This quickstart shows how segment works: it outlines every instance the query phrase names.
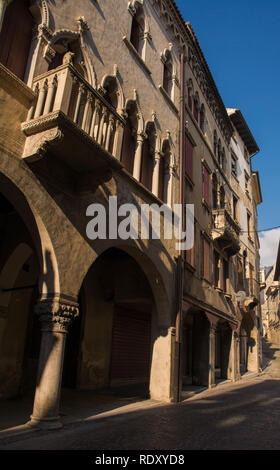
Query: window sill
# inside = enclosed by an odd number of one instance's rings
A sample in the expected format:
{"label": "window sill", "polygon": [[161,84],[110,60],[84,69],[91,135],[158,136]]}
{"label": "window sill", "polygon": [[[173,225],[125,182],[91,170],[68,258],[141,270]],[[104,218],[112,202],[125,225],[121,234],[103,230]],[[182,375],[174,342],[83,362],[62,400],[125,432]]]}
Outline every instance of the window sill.
{"label": "window sill", "polygon": [[193,273],[196,271],[196,268],[185,260],[185,268],[189,271]]}
{"label": "window sill", "polygon": [[249,234],[248,236],[248,240],[252,243],[250,244],[254,245],[254,242],[251,236]]}
{"label": "window sill", "polygon": [[202,199],[202,204],[206,209],[208,212],[209,214],[211,211],[210,207],[207,202],[203,197]]}
{"label": "window sill", "polygon": [[152,74],[150,70],[140,55],[132,44],[127,38],[125,35],[123,38],[123,41],[131,52],[132,52],[134,56],[138,61],[147,74],[150,75]]}
{"label": "window sill", "polygon": [[191,178],[186,172],[185,175],[185,179],[189,184],[193,190],[193,187],[194,189],[195,184]]}
{"label": "window sill", "polygon": [[159,89],[160,91],[164,97],[168,102],[172,108],[175,112],[177,114],[179,114],[179,110],[178,109],[174,103],[171,98],[161,84],[160,86],[159,84]]}
{"label": "window sill", "polygon": [[239,186],[239,182],[237,176],[238,175],[236,175],[232,172],[231,171],[231,175],[235,180],[238,184]]}

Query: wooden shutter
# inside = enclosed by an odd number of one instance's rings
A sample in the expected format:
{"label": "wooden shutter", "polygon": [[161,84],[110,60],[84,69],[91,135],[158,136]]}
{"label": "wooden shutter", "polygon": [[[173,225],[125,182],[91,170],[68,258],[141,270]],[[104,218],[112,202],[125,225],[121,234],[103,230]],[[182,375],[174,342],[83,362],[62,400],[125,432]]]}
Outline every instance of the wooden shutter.
{"label": "wooden shutter", "polygon": [[190,178],[193,179],[193,146],[187,136],[185,136],[185,171]]}
{"label": "wooden shutter", "polygon": [[0,36],[0,62],[21,79],[23,80],[27,63],[32,36],[33,20],[32,16],[29,11],[28,6],[29,2],[26,0],[15,0],[9,4],[5,12],[3,24]]}
{"label": "wooden shutter", "polygon": [[130,383],[144,382],[149,379],[151,350],[151,314],[121,307],[116,307],[114,314],[112,337],[111,362],[111,385]]}

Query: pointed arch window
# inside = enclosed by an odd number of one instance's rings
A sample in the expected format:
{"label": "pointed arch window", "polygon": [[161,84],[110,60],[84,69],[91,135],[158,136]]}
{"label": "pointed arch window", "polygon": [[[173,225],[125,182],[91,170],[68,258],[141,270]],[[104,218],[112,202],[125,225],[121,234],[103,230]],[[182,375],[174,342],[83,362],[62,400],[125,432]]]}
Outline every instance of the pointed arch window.
{"label": "pointed arch window", "polygon": [[144,18],[143,9],[140,5],[133,17],[132,21],[131,30],[130,41],[131,43],[142,58],[143,53],[144,39],[144,33],[145,25]]}
{"label": "pointed arch window", "polygon": [[34,20],[29,9],[30,3],[28,0],[13,0],[7,7],[4,15],[3,24],[0,34],[0,62],[22,80],[24,79],[32,38],[32,31],[35,24]]}

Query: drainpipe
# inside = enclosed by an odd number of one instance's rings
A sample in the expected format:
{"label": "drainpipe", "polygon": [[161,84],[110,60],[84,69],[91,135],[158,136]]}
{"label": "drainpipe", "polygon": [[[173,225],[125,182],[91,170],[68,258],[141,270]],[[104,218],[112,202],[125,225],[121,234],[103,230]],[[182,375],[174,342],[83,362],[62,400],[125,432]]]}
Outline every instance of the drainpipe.
{"label": "drainpipe", "polygon": [[[181,385],[182,387],[181,368],[182,342],[182,309],[183,287],[183,255],[181,247],[179,250],[177,261],[177,301],[176,324],[176,337],[175,339],[176,343],[177,365],[176,390],[175,401],[179,403],[181,396]],[[185,183],[184,180],[185,170],[184,147],[185,125],[184,110],[185,106],[184,85],[185,80],[184,67],[185,60],[183,52],[180,58],[180,141],[179,154],[180,154],[179,163],[180,167],[179,172],[180,189],[179,202],[184,209],[184,187]],[[184,210],[182,210],[182,230],[184,233],[185,223]]]}

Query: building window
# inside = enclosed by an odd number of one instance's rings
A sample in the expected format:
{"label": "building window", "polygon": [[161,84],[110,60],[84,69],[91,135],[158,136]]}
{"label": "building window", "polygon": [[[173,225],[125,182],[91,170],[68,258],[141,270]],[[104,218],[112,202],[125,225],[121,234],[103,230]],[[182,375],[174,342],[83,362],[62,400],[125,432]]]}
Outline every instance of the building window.
{"label": "building window", "polygon": [[133,17],[132,21],[131,32],[130,41],[131,43],[142,58],[144,45],[144,18],[143,13],[140,8],[139,8],[137,12]]}
{"label": "building window", "polygon": [[223,259],[222,264],[223,273],[222,276],[222,283],[221,287],[224,292],[227,292],[227,281],[229,277],[229,265],[227,260]]}
{"label": "building window", "polygon": [[251,216],[247,211],[247,225],[248,237],[251,237]]}
{"label": "building window", "polygon": [[220,271],[219,267],[220,265],[220,259],[219,255],[215,249],[214,251],[213,268],[213,282],[215,287],[219,287],[219,283]]}
{"label": "building window", "polygon": [[144,141],[142,149],[142,156],[141,171],[140,182],[145,186],[151,191],[152,189],[152,182],[154,162],[155,150],[155,136],[156,132],[154,124],[150,122],[146,127],[146,138]]}
{"label": "building window", "polygon": [[245,187],[246,194],[249,195],[249,176],[246,171],[244,171]]}
{"label": "building window", "polygon": [[198,122],[199,108],[199,100],[197,92],[196,93],[194,99],[194,103],[193,114],[196,121]]}
{"label": "building window", "polygon": [[4,16],[2,28],[0,35],[0,62],[22,80],[24,79],[32,38],[32,31],[35,25],[35,22],[29,10],[29,0],[15,0],[8,3]]}
{"label": "building window", "polygon": [[193,267],[195,267],[195,226],[194,229],[194,242],[192,248],[188,250],[186,250],[186,262]]}
{"label": "building window", "polygon": [[218,143],[217,134],[216,130],[214,130],[214,142],[213,140],[214,154],[216,158],[217,156],[217,147]]}
{"label": "building window", "polygon": [[220,186],[220,208],[223,209],[225,208],[225,191],[223,186]]}
{"label": "building window", "polygon": [[190,140],[186,135],[185,137],[185,171],[188,177],[192,180],[193,180],[193,146]]}
{"label": "building window", "polygon": [[202,237],[202,261],[203,259],[202,268],[202,277],[206,280],[210,282],[210,243],[204,238],[206,237]]}
{"label": "building window", "polygon": [[204,201],[210,206],[210,175],[208,170],[205,165],[202,165],[202,196]]}
{"label": "building window", "polygon": [[188,82],[187,90],[187,94],[188,106],[191,111],[192,111],[193,105],[193,86],[191,78]]}
{"label": "building window", "polygon": [[233,219],[237,221],[238,221],[238,200],[236,196],[234,194],[233,197]]}
{"label": "building window", "polygon": [[204,133],[205,125],[205,108],[203,104],[202,103],[200,110],[200,114],[199,125],[202,132]]}
{"label": "building window", "polygon": [[173,74],[172,76],[173,71],[172,58],[170,50],[166,49],[162,55],[161,57],[163,62],[163,88],[168,95],[173,99]]}
{"label": "building window", "polygon": [[232,176],[233,174],[236,178],[237,176],[237,156],[236,158],[235,154],[231,153],[231,170]]}
{"label": "building window", "polygon": [[254,294],[254,269],[252,265],[250,263],[249,266],[249,281],[250,291],[250,295],[253,296]]}
{"label": "building window", "polygon": [[218,184],[216,174],[213,174],[212,181],[212,206],[214,210],[218,208]]}

